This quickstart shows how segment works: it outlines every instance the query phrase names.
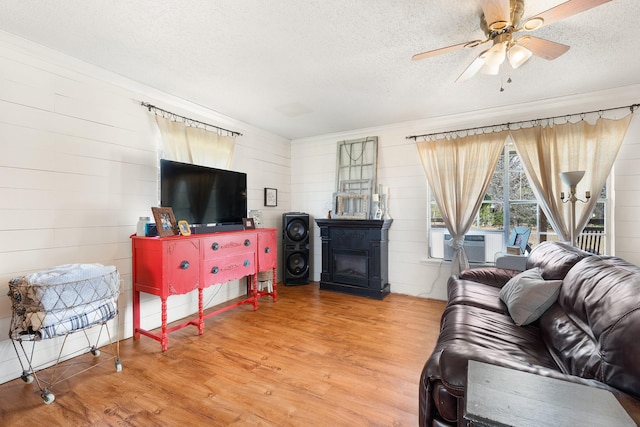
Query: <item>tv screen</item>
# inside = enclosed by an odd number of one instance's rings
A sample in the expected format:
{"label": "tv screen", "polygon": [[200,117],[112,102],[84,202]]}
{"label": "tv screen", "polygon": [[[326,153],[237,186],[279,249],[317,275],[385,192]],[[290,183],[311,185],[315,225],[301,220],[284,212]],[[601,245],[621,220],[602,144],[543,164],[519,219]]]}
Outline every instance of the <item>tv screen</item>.
{"label": "tv screen", "polygon": [[204,226],[238,224],[242,224],[242,220],[247,214],[247,175],[243,173],[195,165],[162,159],[160,164],[161,198],[161,206],[172,208],[176,220],[185,220],[194,226]]}

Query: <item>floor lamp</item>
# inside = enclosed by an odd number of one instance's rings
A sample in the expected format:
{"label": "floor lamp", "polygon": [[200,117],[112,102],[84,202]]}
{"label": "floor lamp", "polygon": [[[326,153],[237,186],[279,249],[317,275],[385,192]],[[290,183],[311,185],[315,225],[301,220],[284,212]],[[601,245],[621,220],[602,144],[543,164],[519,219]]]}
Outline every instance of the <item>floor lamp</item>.
{"label": "floor lamp", "polygon": [[570,231],[571,245],[575,247],[576,245],[576,241],[575,212],[575,203],[578,201],[585,203],[590,199],[590,192],[586,191],[585,195],[586,199],[584,201],[576,197],[576,187],[583,177],[586,171],[571,171],[569,172],[561,172],[559,175],[564,184],[570,186],[570,192],[567,198],[565,198],[565,193],[561,191],[561,201],[564,203],[570,202],[571,204]]}

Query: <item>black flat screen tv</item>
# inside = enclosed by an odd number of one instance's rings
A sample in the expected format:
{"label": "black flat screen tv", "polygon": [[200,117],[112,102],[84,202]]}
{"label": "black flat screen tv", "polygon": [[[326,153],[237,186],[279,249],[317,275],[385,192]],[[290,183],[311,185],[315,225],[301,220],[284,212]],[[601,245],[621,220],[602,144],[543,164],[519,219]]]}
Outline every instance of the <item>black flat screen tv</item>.
{"label": "black flat screen tv", "polygon": [[185,220],[192,226],[192,230],[197,233],[199,229],[203,232],[212,231],[217,227],[236,226],[242,227],[243,221],[247,214],[247,175],[244,173],[201,166],[162,159],[160,165],[161,206],[172,208],[176,221]]}

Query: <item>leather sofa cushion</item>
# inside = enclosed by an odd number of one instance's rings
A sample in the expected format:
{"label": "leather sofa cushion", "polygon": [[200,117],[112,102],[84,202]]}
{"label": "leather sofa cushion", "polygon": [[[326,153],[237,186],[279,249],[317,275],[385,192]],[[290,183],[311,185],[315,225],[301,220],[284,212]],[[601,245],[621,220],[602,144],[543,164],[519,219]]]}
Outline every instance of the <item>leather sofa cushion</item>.
{"label": "leather sofa cushion", "polygon": [[447,284],[447,301],[448,305],[453,305],[460,304],[478,307],[498,313],[507,314],[508,312],[506,305],[500,300],[499,296],[500,288],[472,281],[459,279],[451,276]]}
{"label": "leather sofa cushion", "polygon": [[597,368],[599,364],[599,353],[596,342],[568,316],[556,302],[541,318],[539,324],[542,337],[559,365],[565,373],[585,378],[595,379],[597,375]]}
{"label": "leather sofa cushion", "polygon": [[572,267],[581,260],[592,255],[592,254],[573,247],[569,243],[555,242],[543,242],[533,249],[527,261],[527,269],[537,267],[541,268],[542,276],[545,280],[563,280]]}
{"label": "leather sofa cushion", "polygon": [[512,278],[521,272],[517,270],[504,269],[497,267],[481,267],[477,268],[464,269],[459,275],[459,279],[472,281],[500,288]]}
{"label": "leather sofa cushion", "polygon": [[440,379],[450,393],[463,397],[466,380],[467,361],[471,359],[533,372],[550,371],[558,371],[559,369],[540,336],[538,327],[530,325],[522,327],[516,325],[508,314],[498,313],[467,305],[448,305],[443,315],[441,332],[435,348],[425,367],[426,374],[431,378]]}
{"label": "leather sofa cushion", "polygon": [[631,264],[619,258],[593,256],[584,259],[575,265],[566,276],[560,291],[557,303],[564,313],[561,317],[557,309],[547,311],[541,320],[541,324],[546,330],[543,334],[552,351],[567,371],[575,375],[588,378],[593,378],[640,398],[640,364],[638,358],[640,354],[640,267]]}

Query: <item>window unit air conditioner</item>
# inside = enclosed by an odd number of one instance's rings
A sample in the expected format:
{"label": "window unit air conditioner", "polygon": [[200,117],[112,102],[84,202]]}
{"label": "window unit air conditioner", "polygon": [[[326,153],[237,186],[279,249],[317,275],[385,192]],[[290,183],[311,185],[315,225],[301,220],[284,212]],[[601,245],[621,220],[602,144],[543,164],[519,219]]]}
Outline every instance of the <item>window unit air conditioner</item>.
{"label": "window unit air conditioner", "polygon": [[[485,235],[465,235],[463,244],[469,263],[486,263],[485,246]],[[444,234],[444,246],[443,251],[444,255],[443,259],[450,262],[453,258],[454,250],[450,244],[452,239],[450,234]]]}

